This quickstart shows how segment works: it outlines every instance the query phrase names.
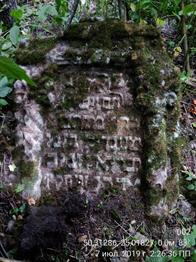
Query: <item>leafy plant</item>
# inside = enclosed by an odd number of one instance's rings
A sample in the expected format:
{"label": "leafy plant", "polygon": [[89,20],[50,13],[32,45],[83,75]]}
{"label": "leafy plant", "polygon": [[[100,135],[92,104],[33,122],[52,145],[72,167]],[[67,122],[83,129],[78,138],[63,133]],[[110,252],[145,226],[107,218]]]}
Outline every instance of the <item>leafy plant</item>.
{"label": "leafy plant", "polygon": [[194,174],[192,173],[194,172],[188,171],[182,171],[186,176],[186,181],[188,181],[187,189],[190,190],[196,191],[196,175]]}
{"label": "leafy plant", "polygon": [[8,78],[12,80],[18,79],[20,80],[24,80],[30,85],[36,86],[33,80],[29,78],[25,71],[12,60],[11,59],[6,57],[0,56],[0,74],[2,74],[2,78],[0,80],[0,107],[4,106],[8,104],[6,100],[5,99],[6,97],[11,91],[12,90],[9,84]]}
{"label": "leafy plant", "polygon": [[178,14],[177,13],[179,12],[180,8],[179,9],[180,0],[172,0],[168,1],[164,0],[163,1],[153,0],[137,0],[133,1],[127,1],[131,11],[130,15],[134,22],[141,22],[142,19],[148,23],[153,23],[153,22],[160,26],[164,24],[164,22],[165,16]]}
{"label": "leafy plant", "polygon": [[10,214],[13,215],[19,215],[24,214],[24,213],[26,209],[26,205],[24,202],[21,206],[13,208],[10,210]]}
{"label": "leafy plant", "polygon": [[54,6],[50,4],[44,4],[43,6],[41,3],[36,14],[38,19],[38,21],[44,22],[49,16],[54,17],[58,15],[58,13],[55,7],[56,6]]}
{"label": "leafy plant", "polygon": [[55,4],[57,12],[58,12],[58,16],[56,18],[57,23],[58,21],[61,22],[65,22],[65,20],[68,14],[68,1],[62,0],[55,0]]}
{"label": "leafy plant", "polygon": [[16,9],[12,10],[11,15],[14,19],[14,20],[17,25],[21,23],[22,19],[24,16],[24,8],[20,7],[19,7]]}
{"label": "leafy plant", "polygon": [[29,77],[23,69],[19,66],[12,60],[6,57],[4,57],[0,56],[0,73],[6,76],[14,79],[25,80],[29,85],[33,85],[34,86],[35,84],[33,80],[29,78]]}
{"label": "leafy plant", "polygon": [[191,248],[189,247],[195,247],[196,245],[196,225],[193,225],[192,228],[192,230],[190,234],[184,236],[185,240],[186,240],[187,246],[187,247]]}
{"label": "leafy plant", "polygon": [[0,80],[0,107],[6,105],[7,105],[7,101],[4,99],[12,90],[13,89],[9,87],[9,83],[7,77],[2,77]]}
{"label": "leafy plant", "polygon": [[18,44],[20,40],[20,33],[21,35],[20,28],[16,25],[15,25],[10,29],[9,36],[10,40],[12,44],[16,47]]}
{"label": "leafy plant", "polygon": [[189,79],[190,75],[190,74],[184,71],[180,74],[180,79],[182,83],[184,83]]}
{"label": "leafy plant", "polygon": [[18,184],[15,189],[15,191],[14,189],[15,193],[21,193],[24,189],[24,184]]}
{"label": "leafy plant", "polygon": [[196,15],[196,3],[192,3],[190,4],[189,4],[185,6],[184,7],[181,11],[180,14],[187,15]]}

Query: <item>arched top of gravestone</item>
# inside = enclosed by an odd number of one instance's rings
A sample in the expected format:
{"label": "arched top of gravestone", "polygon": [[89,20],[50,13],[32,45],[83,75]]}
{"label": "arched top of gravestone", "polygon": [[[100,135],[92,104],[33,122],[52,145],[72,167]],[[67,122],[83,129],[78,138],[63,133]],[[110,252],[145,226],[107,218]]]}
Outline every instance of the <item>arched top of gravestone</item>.
{"label": "arched top of gravestone", "polygon": [[[66,40],[66,38],[71,40],[76,39],[91,40],[94,38],[101,37],[103,42],[103,36],[113,39],[117,39],[120,40],[120,38],[135,37],[139,36],[146,37],[156,38],[160,35],[159,34],[158,30],[154,27],[150,25],[139,25],[129,22],[120,21],[116,20],[110,20],[106,21],[102,21],[88,22],[88,21],[77,24],[71,26],[70,30],[64,33],[64,37]],[[97,45],[101,44],[101,42],[96,42]]]}
{"label": "arched top of gravestone", "polygon": [[[72,25],[70,29],[66,32],[62,38],[52,38],[36,39],[26,44],[22,43],[20,48],[16,52],[16,61],[22,65],[31,65],[46,62],[48,52],[57,46],[57,53],[62,53],[67,60],[72,62],[73,65],[80,64],[112,64],[112,65],[116,64],[131,65],[131,59],[135,60],[136,56],[135,52],[145,47],[147,51],[148,46],[154,46],[154,49],[158,50],[159,53],[162,48],[161,39],[158,31],[155,27],[147,25],[138,25],[126,22],[114,20],[110,20],[108,21],[100,21],[88,22],[88,21]],[[56,61],[51,60],[55,63]]]}
{"label": "arched top of gravestone", "polygon": [[[25,186],[24,195],[31,196],[39,198],[46,188],[49,192],[54,186],[56,190],[77,190],[90,196],[99,195],[106,187],[117,187],[121,192],[125,191],[130,195],[141,186],[142,190],[147,196],[150,216],[162,218],[166,216],[175,203],[178,193],[178,177],[180,158],[179,123],[179,86],[177,72],[163,46],[160,35],[156,28],[146,25],[137,25],[126,22],[111,20],[107,21],[85,22],[73,25],[62,38],[34,40],[25,47],[21,47],[16,53],[17,62],[25,66],[25,70],[36,82],[38,86],[27,89],[27,93],[22,98],[20,84],[16,90],[16,101],[20,101],[20,106],[16,115],[18,123],[17,127],[18,145],[21,154],[19,166],[23,181],[28,181]],[[31,170],[32,178],[29,185],[29,179],[26,170]]]}

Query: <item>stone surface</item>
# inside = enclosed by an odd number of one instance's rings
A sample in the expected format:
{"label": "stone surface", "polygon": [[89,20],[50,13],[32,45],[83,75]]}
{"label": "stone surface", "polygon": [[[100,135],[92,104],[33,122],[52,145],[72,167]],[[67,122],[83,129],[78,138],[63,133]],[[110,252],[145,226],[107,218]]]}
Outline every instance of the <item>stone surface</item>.
{"label": "stone surface", "polygon": [[152,27],[135,25],[116,21],[107,22],[83,23],[71,27],[70,31],[65,34],[63,39],[47,39],[40,44],[45,46],[43,54],[40,50],[38,43],[30,43],[28,47],[19,49],[16,55],[17,60],[37,83],[37,87],[28,87],[22,82],[15,82],[16,120],[16,140],[15,149],[13,153],[14,161],[18,167],[16,175],[25,186],[23,193],[24,198],[32,197],[38,199],[47,191],[74,190],[86,195],[90,199],[97,198],[105,188],[116,188],[120,193],[126,190],[128,195],[136,194],[145,196],[148,214],[155,218],[164,218],[175,204],[178,194],[178,175],[180,158],[179,113],[179,85],[175,68],[169,59],[162,45],[159,33]]}

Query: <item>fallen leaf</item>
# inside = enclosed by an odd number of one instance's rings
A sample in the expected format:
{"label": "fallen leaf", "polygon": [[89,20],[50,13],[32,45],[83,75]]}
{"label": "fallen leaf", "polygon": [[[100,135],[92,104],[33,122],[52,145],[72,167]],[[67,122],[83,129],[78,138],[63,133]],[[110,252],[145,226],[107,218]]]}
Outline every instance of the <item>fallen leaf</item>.
{"label": "fallen leaf", "polygon": [[196,99],[193,99],[192,103],[189,109],[189,113],[190,112],[195,115],[196,115]]}
{"label": "fallen leaf", "polygon": [[17,220],[23,220],[23,216],[22,215],[18,215],[17,218]]}
{"label": "fallen leaf", "polygon": [[28,205],[31,206],[36,204],[36,202],[34,198],[32,197],[31,197],[27,199]]}
{"label": "fallen leaf", "polygon": [[78,238],[78,242],[81,243],[85,242],[86,238],[87,240],[87,235],[83,235]]}
{"label": "fallen leaf", "polygon": [[10,171],[13,172],[15,171],[16,167],[17,166],[13,163],[8,166]]}
{"label": "fallen leaf", "polygon": [[177,58],[182,52],[182,51],[181,47],[175,47],[173,51],[174,53],[173,54],[174,58]]}

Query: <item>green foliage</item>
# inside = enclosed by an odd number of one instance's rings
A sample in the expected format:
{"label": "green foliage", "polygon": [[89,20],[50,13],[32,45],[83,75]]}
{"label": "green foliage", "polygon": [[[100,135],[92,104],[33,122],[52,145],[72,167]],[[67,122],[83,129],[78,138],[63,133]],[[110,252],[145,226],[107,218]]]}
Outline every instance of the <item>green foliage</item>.
{"label": "green foliage", "polygon": [[11,15],[14,19],[16,23],[16,24],[20,24],[20,22],[21,22],[24,15],[24,9],[20,7],[19,7],[16,9],[12,10]]}
{"label": "green foliage", "polygon": [[128,1],[129,6],[131,11],[130,14],[131,18],[136,22],[140,22],[144,21],[148,23],[156,22],[156,24],[161,25],[165,22],[164,21],[163,19],[165,16],[177,14],[178,13],[180,9],[179,7],[180,1],[176,0],[165,0],[161,1],[155,0],[135,0],[133,1]]}
{"label": "green foliage", "polygon": [[9,83],[7,77],[2,77],[4,78],[0,79],[0,97],[3,98],[7,96],[11,91],[12,90],[9,86]]}
{"label": "green foliage", "polygon": [[16,45],[19,43],[20,39],[20,29],[19,27],[15,25],[15,26],[12,27],[9,32],[9,37],[11,42],[14,46],[18,46]]}
{"label": "green foliage", "polygon": [[191,50],[192,55],[195,55],[196,53],[196,47],[192,47]]}
{"label": "green foliage", "polygon": [[9,32],[4,36],[0,37],[0,56],[4,56],[8,57],[12,55],[16,47],[16,46],[13,45],[10,39],[10,35]]}
{"label": "green foliage", "polygon": [[20,67],[13,61],[9,58],[1,56],[0,57],[0,75],[1,73],[0,80],[0,107],[5,106],[8,104],[6,100],[5,99],[8,94],[12,91],[11,84],[13,84],[13,80],[17,79],[24,80],[30,85],[32,85],[34,86],[35,84],[28,76],[24,70]]}
{"label": "green foliage", "polygon": [[177,256],[178,257],[173,257],[172,260],[172,262],[184,262],[184,258]]}
{"label": "green foliage", "polygon": [[17,79],[21,80],[25,80],[29,85],[35,85],[35,84],[27,75],[24,70],[15,63],[11,58],[13,56],[14,52],[18,47],[21,40],[24,36],[21,25],[24,21],[26,17],[25,8],[23,7],[19,7],[11,12],[11,16],[12,16],[15,22],[13,26],[7,31],[3,32],[3,28],[1,24],[0,31],[1,31],[0,40],[0,107],[5,106],[8,104],[6,100],[6,98],[12,90],[11,86],[13,85],[13,81]]}
{"label": "green foliage", "polygon": [[3,105],[4,106],[8,105],[7,101],[4,99],[0,98],[0,109]]}
{"label": "green foliage", "polygon": [[187,243],[187,247],[191,248],[189,247],[195,247],[196,245],[196,225],[193,225],[192,228],[192,230],[190,234],[186,235],[185,234],[185,239]]}
{"label": "green foliage", "polygon": [[1,78],[0,76],[0,108],[7,105],[8,104],[6,100],[5,99],[8,94],[9,96],[9,94],[12,90],[12,88],[10,88],[11,82],[9,82],[7,77],[6,76],[2,76]]}
{"label": "green foliage", "polygon": [[26,205],[24,202],[21,206],[13,208],[10,210],[10,214],[13,215],[21,215],[25,213],[26,209]]}
{"label": "green foliage", "polygon": [[185,179],[188,183],[186,187],[187,187],[187,189],[192,191],[196,191],[196,175],[194,174],[192,173],[194,172],[188,171],[182,171],[182,173],[184,173],[186,177],[185,178]]}
{"label": "green foliage", "polygon": [[21,193],[24,189],[24,184],[18,184],[15,189],[15,193]]}
{"label": "green foliage", "polygon": [[49,4],[40,4],[35,14],[39,22],[51,21],[52,18],[53,23],[64,25],[66,21],[68,13],[68,8],[67,1],[61,0],[56,0],[55,3],[55,5]]}
{"label": "green foliage", "polygon": [[184,15],[196,15],[196,3],[192,3],[187,5],[182,9],[181,13]]}
{"label": "green foliage", "polygon": [[12,90],[9,86],[9,82],[7,77],[2,77],[0,80],[0,109],[2,106],[6,106],[8,104],[6,100],[4,99],[11,91]]}
{"label": "green foliage", "polygon": [[184,70],[180,75],[180,79],[183,84],[184,81],[184,83],[188,80],[190,76],[188,72],[187,74]]}
{"label": "green foliage", "polygon": [[12,60],[11,59],[6,57],[0,56],[0,72],[1,74],[14,79],[25,80],[29,85],[33,85],[34,86],[35,84],[28,76],[24,70],[20,67]]}
{"label": "green foliage", "polygon": [[66,22],[65,21],[66,17],[68,14],[68,2],[64,0],[55,0],[55,4],[57,12],[58,12],[58,16],[56,17],[56,21]]}
{"label": "green foliage", "polygon": [[58,13],[55,7],[56,6],[54,6],[50,4],[40,4],[38,10],[36,14],[37,16],[38,21],[43,22],[45,22],[49,16],[54,17],[58,15]]}

